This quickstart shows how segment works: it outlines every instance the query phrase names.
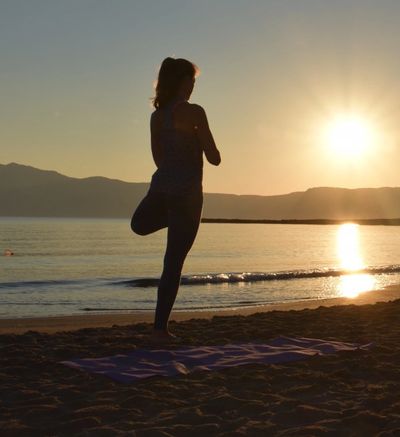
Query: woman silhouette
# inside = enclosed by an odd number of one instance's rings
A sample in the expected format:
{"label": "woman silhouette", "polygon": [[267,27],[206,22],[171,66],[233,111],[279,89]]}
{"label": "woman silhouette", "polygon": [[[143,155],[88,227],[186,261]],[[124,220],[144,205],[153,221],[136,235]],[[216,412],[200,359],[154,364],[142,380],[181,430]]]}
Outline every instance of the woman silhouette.
{"label": "woman silhouette", "polygon": [[134,212],[131,222],[132,231],[140,235],[147,235],[168,226],[167,244],[162,274],[159,283],[153,333],[153,339],[166,340],[176,337],[168,331],[168,321],[178,290],[184,261],[195,239],[200,221],[203,201],[202,184],[203,152],[210,163],[218,166],[221,161],[220,154],[216,146],[209,127],[205,111],[201,106],[188,102],[192,93],[196,77],[199,71],[196,65],[184,59],[175,59],[168,57],[162,62],[159,72],[153,104],[155,108],[150,120],[152,155],[157,168],[153,175],[148,193]]}

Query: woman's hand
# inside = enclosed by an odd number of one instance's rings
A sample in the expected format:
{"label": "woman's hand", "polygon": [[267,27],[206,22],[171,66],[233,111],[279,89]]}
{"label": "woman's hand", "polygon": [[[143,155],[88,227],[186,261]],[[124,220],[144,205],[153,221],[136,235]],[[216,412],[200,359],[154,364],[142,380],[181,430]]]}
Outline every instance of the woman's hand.
{"label": "woman's hand", "polygon": [[195,110],[195,128],[202,148],[209,163],[218,166],[221,162],[221,158],[219,150],[217,148],[208,124],[207,116],[204,110],[200,105],[196,105],[192,104]]}

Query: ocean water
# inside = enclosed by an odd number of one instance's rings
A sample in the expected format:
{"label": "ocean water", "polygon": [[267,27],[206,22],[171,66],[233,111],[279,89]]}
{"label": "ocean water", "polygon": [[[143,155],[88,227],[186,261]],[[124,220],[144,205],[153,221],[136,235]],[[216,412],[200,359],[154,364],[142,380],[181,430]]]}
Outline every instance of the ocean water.
{"label": "ocean water", "polygon": [[[201,224],[197,238],[184,266],[182,281],[174,310],[201,310],[234,308],[264,304],[346,296],[351,297],[363,292],[400,282],[400,228],[387,226],[359,226],[354,224],[330,225],[226,224]],[[158,278],[161,272],[166,239],[166,230],[144,237],[132,234],[128,220],[110,219],[4,218],[0,220],[0,318],[79,314],[91,312],[138,310],[154,311]],[[3,255],[8,248],[14,256]]]}

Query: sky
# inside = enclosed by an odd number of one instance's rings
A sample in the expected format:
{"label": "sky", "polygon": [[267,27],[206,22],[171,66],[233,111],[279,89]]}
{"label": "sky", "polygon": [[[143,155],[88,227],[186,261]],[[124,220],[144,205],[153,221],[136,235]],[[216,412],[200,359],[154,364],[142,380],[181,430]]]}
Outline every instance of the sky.
{"label": "sky", "polygon": [[[204,162],[204,192],[270,195],[299,191],[318,186],[357,187],[400,186],[400,136],[400,37],[400,1],[391,0],[145,0],[0,0],[0,164],[15,162],[76,177],[101,176],[132,182],[148,182],[155,169],[150,148],[149,121],[154,85],[161,62],[167,56],[187,58],[197,64],[201,71],[190,101],[204,107],[223,161],[218,168]],[[356,117],[362,124],[365,145],[356,153],[348,153],[332,142],[329,127],[339,118]],[[336,142],[349,139],[347,130]]]}

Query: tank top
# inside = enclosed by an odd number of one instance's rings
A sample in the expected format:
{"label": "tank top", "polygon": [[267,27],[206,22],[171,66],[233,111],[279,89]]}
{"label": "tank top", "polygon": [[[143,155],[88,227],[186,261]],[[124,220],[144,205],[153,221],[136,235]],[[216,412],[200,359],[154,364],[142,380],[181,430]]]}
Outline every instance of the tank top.
{"label": "tank top", "polygon": [[174,128],[173,117],[174,109],[184,100],[175,100],[164,108],[159,110],[164,112],[163,116],[163,125],[158,137],[163,149],[163,158],[159,168],[155,172],[152,177],[150,187],[150,191],[181,195],[188,195],[202,192],[203,158],[203,153],[197,136],[195,131],[189,132]]}

